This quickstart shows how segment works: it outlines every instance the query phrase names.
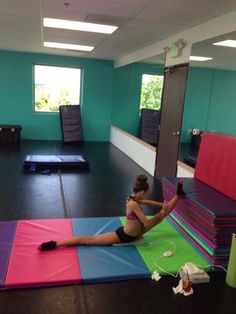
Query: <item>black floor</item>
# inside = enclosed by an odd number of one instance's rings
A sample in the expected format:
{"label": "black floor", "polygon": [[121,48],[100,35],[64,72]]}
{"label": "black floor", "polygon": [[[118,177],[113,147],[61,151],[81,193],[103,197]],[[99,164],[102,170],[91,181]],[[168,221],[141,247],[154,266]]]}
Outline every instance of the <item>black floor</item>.
{"label": "black floor", "polygon": [[[124,215],[124,204],[126,197],[132,192],[132,184],[137,174],[145,172],[138,166],[113,146],[107,143],[85,143],[81,145],[63,145],[59,142],[22,141],[19,147],[0,143],[0,220],[28,219],[37,218],[82,217],[107,216],[117,216]],[[150,279],[125,281],[110,283],[89,284],[55,287],[0,291],[0,314],[31,313],[39,314],[62,313],[115,313],[146,313],[227,313],[236,313],[236,290],[225,285],[225,272],[210,273],[211,279],[210,283],[194,285],[194,294],[188,297],[173,294],[172,287],[177,285],[178,280],[169,276],[163,277],[159,283]],[[22,169],[22,163],[26,154],[73,154],[78,153],[86,156],[90,164],[90,170],[73,171],[54,171],[49,175],[43,175],[39,172],[33,173],[25,173]],[[159,181],[155,180],[147,174],[151,185],[150,198],[161,199],[161,186]],[[144,208],[146,215],[154,212],[149,208]]]}

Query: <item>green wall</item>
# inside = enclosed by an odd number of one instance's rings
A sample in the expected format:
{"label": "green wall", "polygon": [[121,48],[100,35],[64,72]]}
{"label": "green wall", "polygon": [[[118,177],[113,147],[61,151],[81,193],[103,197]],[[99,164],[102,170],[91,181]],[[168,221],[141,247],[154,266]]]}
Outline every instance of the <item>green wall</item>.
{"label": "green wall", "polygon": [[113,96],[113,100],[112,115],[111,124],[112,124],[136,136],[139,136],[140,124],[140,119],[139,117],[140,113],[140,96],[141,90],[142,74],[163,74],[163,66],[141,63],[134,63],[129,65],[118,68],[115,69],[114,74]]}
{"label": "green wall", "polygon": [[190,137],[187,131],[192,128],[198,128],[201,130],[225,132],[225,133],[236,134],[236,71],[232,71],[213,69],[194,68],[192,66],[189,70],[184,109],[181,142],[186,142],[190,141]]}
{"label": "green wall", "polygon": [[[60,120],[58,113],[37,113],[33,111],[33,64],[46,64],[50,65],[80,67],[82,71],[81,96],[81,103],[84,137],[86,141],[109,141],[110,125],[113,124],[138,137],[140,124],[139,111],[142,74],[163,74],[163,67],[144,63],[136,63],[115,69],[112,61],[41,54],[6,51],[0,51],[0,95],[1,107],[0,124],[19,124],[23,126],[22,139],[61,140]],[[212,69],[195,68],[191,67],[189,72],[186,92],[181,142],[187,142],[191,139],[187,131],[192,128],[198,128],[202,130],[210,130],[236,134],[236,71],[228,71]]]}
{"label": "green wall", "polygon": [[[188,77],[185,99],[181,137],[181,142],[190,142],[189,129],[196,128],[203,130],[225,132],[225,133],[236,134],[236,71],[232,71],[213,69],[190,67]],[[138,137],[140,124],[139,113],[141,85],[142,74],[146,73],[153,74],[163,74],[163,66],[154,66],[149,64],[139,63],[136,63],[115,69],[114,74],[113,99],[112,118],[111,123]]]}
{"label": "green wall", "polygon": [[26,139],[61,140],[60,118],[58,113],[37,113],[33,111],[33,64],[46,64],[50,65],[80,67],[82,71],[81,98],[82,119],[83,123],[84,137],[85,141],[107,141],[109,138],[111,116],[114,66],[112,61],[60,56],[42,54],[26,53],[7,51],[0,51],[0,95],[1,107],[0,124],[18,124],[22,125],[22,138]]}

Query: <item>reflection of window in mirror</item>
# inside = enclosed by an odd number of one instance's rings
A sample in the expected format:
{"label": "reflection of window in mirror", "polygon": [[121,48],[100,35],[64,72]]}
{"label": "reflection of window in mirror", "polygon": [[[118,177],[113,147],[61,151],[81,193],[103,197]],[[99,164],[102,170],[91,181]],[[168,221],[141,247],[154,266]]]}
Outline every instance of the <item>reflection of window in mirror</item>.
{"label": "reflection of window in mirror", "polygon": [[163,83],[163,75],[156,75],[142,74],[142,81],[140,103],[140,120],[141,128],[140,126],[141,139],[146,142],[150,144],[155,146],[157,145],[158,131],[159,124],[160,120],[160,111],[162,95]]}
{"label": "reflection of window in mirror", "polygon": [[161,101],[163,85],[163,75],[155,75],[143,74],[142,77],[141,93],[140,104],[140,109],[152,109],[159,110],[161,105]]}

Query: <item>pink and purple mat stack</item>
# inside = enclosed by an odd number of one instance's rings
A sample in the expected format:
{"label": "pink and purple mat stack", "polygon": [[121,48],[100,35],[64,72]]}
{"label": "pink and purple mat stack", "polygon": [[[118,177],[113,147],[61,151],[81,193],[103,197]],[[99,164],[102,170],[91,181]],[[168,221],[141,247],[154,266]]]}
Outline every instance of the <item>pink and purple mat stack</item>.
{"label": "pink and purple mat stack", "polygon": [[[160,266],[169,272],[176,273],[185,262],[190,261],[204,266],[208,263],[175,229],[169,222],[165,220],[145,235],[146,243],[121,246],[108,245],[104,246],[87,246],[65,247],[49,251],[38,251],[38,247],[43,241],[63,239],[75,235],[92,235],[112,231],[124,223],[124,218],[112,217],[94,218],[52,219],[43,219],[10,221],[0,222],[0,232],[1,236],[0,249],[0,289],[6,289],[62,285],[80,283],[90,283],[145,278],[150,278],[151,273],[156,269],[155,263],[157,259]],[[172,257],[163,258],[163,252],[172,248],[174,241],[175,251]]]}
{"label": "pink and purple mat stack", "polygon": [[[214,133],[204,133],[202,139],[198,155],[194,178],[183,178],[184,189],[186,193],[186,197],[182,198],[168,219],[199,251],[212,264],[224,266],[228,264],[232,234],[236,232],[236,162],[236,137]],[[166,201],[172,198],[175,194],[178,178],[167,177],[162,179],[163,187],[163,194]]]}

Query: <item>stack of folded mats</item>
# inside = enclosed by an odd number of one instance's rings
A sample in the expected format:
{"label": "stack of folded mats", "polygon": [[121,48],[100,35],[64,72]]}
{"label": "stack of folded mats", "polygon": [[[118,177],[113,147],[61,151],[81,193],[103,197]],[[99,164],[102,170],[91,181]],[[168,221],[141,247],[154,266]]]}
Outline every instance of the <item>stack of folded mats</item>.
{"label": "stack of folded mats", "polygon": [[[186,192],[186,197],[182,198],[177,205],[168,218],[171,223],[179,230],[210,263],[223,266],[227,265],[229,256],[232,236],[232,233],[236,233],[236,206],[235,201],[229,198],[198,180],[193,178],[184,178],[184,188]],[[176,194],[177,178],[163,178],[163,193],[165,201],[169,200]]]}
{"label": "stack of folded mats", "polygon": [[[216,265],[227,265],[229,256],[232,237],[232,233],[236,233],[236,169],[235,165],[236,155],[236,137],[218,133],[205,132],[202,137],[195,170],[194,178],[184,178],[184,190],[186,193],[186,197],[182,198],[170,216],[169,220],[210,262]],[[177,178],[163,178],[163,193],[166,201],[176,194]]]}

